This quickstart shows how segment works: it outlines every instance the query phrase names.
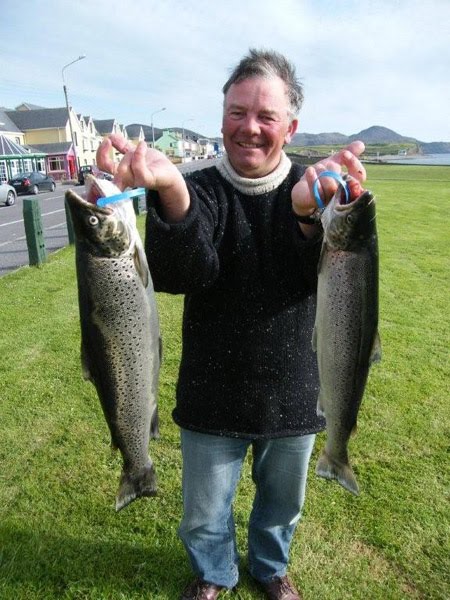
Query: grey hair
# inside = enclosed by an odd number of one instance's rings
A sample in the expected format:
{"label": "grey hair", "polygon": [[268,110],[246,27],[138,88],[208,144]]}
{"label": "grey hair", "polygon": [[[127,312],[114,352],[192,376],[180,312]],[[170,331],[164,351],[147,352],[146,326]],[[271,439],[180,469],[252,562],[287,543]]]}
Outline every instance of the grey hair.
{"label": "grey hair", "polygon": [[259,50],[250,48],[248,56],[244,56],[234,69],[222,89],[225,96],[231,85],[253,77],[260,77],[269,78],[278,77],[284,82],[286,86],[289,105],[289,111],[294,118],[299,112],[303,102],[303,91],[302,86],[297,78],[294,65],[278,52],[270,50]]}

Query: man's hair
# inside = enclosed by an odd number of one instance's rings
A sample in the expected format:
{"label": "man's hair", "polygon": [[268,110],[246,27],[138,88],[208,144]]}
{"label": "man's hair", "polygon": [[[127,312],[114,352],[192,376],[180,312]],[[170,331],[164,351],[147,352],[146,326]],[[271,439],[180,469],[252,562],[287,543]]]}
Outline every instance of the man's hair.
{"label": "man's hair", "polygon": [[297,78],[294,65],[278,52],[269,50],[265,50],[249,49],[249,54],[242,59],[232,72],[229,78],[222,89],[225,96],[231,85],[253,77],[262,77],[267,78],[278,77],[285,83],[288,97],[290,113],[292,117],[296,116],[300,110],[303,100],[303,93],[302,86]]}

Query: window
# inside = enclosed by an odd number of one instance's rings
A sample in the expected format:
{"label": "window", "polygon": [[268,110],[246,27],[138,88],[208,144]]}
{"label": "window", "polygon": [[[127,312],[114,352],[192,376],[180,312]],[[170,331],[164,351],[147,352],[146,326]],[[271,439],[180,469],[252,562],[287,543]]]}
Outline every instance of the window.
{"label": "window", "polygon": [[49,170],[52,171],[64,170],[64,161],[63,157],[57,156],[50,156],[48,161],[49,165]]}

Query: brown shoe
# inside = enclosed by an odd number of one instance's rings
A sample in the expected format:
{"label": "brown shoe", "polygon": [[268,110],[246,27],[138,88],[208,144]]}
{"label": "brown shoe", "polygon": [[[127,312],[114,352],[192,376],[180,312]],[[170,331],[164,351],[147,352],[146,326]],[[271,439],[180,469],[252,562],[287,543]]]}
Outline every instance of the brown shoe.
{"label": "brown shoe", "polygon": [[269,600],[302,600],[302,597],[290,580],[287,575],[280,577],[276,577],[267,582],[258,582]]}
{"label": "brown shoe", "polygon": [[213,584],[205,581],[199,578],[197,578],[190,584],[184,590],[180,600],[216,600],[220,592],[224,587]]}

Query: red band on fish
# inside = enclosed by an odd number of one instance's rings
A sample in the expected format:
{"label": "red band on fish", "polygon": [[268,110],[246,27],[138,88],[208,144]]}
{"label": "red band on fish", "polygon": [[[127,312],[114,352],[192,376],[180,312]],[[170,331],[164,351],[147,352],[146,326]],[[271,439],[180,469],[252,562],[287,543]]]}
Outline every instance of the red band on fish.
{"label": "red band on fish", "polygon": [[329,177],[335,179],[342,187],[344,191],[345,195],[345,202],[348,203],[350,196],[348,186],[346,182],[343,177],[339,174],[335,172],[331,171],[325,171],[319,174],[313,186],[313,192],[317,205],[320,209],[324,209],[324,204],[318,190],[319,179],[322,177]]}

